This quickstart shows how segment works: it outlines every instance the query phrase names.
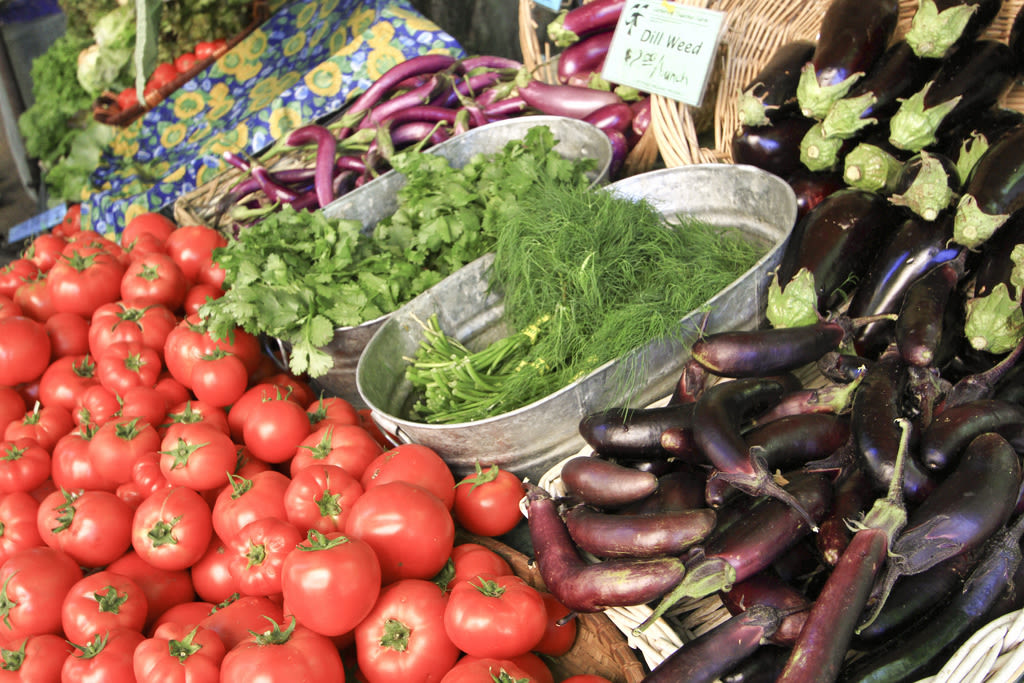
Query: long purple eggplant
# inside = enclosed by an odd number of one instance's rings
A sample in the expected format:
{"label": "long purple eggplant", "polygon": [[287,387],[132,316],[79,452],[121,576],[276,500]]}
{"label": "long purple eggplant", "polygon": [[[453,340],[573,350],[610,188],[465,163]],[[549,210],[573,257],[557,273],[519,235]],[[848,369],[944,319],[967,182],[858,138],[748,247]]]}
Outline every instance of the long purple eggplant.
{"label": "long purple eggplant", "polygon": [[518,94],[528,105],[541,113],[582,119],[604,106],[623,102],[622,98],[614,92],[570,84],[549,84],[536,78],[522,77],[518,80]]}
{"label": "long purple eggplant", "polygon": [[1011,298],[1018,299],[1024,292],[1018,291],[1013,272],[1016,266],[1013,256],[1013,249],[1019,245],[1024,245],[1024,212],[1017,212],[1012,214],[999,230],[981,246],[981,256],[973,269],[974,281],[972,297],[980,297],[990,295],[999,283],[1006,284]]}
{"label": "long purple eggplant", "polygon": [[816,48],[815,41],[803,39],[794,39],[783,44],[776,48],[768,60],[742,90],[737,99],[737,106],[740,113],[740,120],[743,125],[753,127],[769,125],[779,109],[787,105],[793,105],[796,101],[796,90],[802,68],[811,59]]}
{"label": "long purple eggplant", "polygon": [[672,512],[694,510],[705,506],[704,493],[705,489],[706,469],[683,465],[676,466],[674,470],[658,476],[658,487],[654,493],[642,499],[617,510],[618,514],[644,514],[656,512]]}
{"label": "long purple eggplant", "polygon": [[833,192],[797,223],[785,248],[777,274],[784,287],[802,269],[806,269],[813,275],[818,298],[819,310],[832,309],[842,301],[851,288],[851,281],[865,270],[878,249],[884,244],[893,227],[895,210],[883,196],[862,190],[849,189]]}
{"label": "long purple eggplant", "polygon": [[953,467],[968,445],[977,437],[987,432],[1015,434],[1024,424],[1024,406],[998,399],[989,398],[971,401],[952,407],[944,409],[936,415],[931,423],[921,436],[920,455],[923,464],[932,470],[943,471]]}
{"label": "long purple eggplant", "polygon": [[654,492],[659,484],[656,475],[594,456],[582,456],[570,459],[563,464],[560,474],[567,495],[581,502],[590,504],[600,508],[613,509],[638,501]]}
{"label": "long purple eggplant", "polygon": [[898,148],[916,152],[936,143],[942,129],[953,126],[994,105],[1012,85],[1016,76],[1016,67],[1009,47],[1004,43],[995,40],[979,39],[959,48],[945,58],[931,80],[920,90],[902,101],[899,109],[889,120],[890,142]]}
{"label": "long purple eggplant", "polygon": [[909,284],[900,303],[893,335],[900,356],[908,364],[920,367],[940,365],[946,360],[944,351],[950,338],[950,316],[956,316],[956,289],[964,274],[964,253],[955,258],[936,266]]}
{"label": "long purple eggplant", "polygon": [[558,511],[555,501],[540,487],[527,483],[528,529],[537,567],[546,588],[570,610],[581,613],[598,612],[613,606],[631,606],[655,600],[669,591],[680,582],[685,573],[685,564],[675,557],[666,557],[643,559],[614,559],[592,564],[585,561],[579,554]]}
{"label": "long purple eggplant", "polygon": [[614,28],[624,5],[624,0],[593,0],[569,10],[562,10],[545,29],[549,38],[557,47],[567,47],[578,41],[583,37]]}
{"label": "long purple eggplant", "polygon": [[758,605],[734,616],[682,646],[659,663],[643,680],[647,683],[676,683],[683,681],[690,683],[713,683],[739,663],[756,652],[766,638],[776,631],[781,620],[781,611],[769,606]]}
{"label": "long purple eggplant", "polygon": [[972,401],[999,397],[994,395],[1001,380],[1017,367],[1017,363],[1024,354],[1024,338],[1020,343],[1000,360],[988,368],[959,378],[945,394],[936,408],[938,412]]}
{"label": "long purple eggplant", "polygon": [[574,76],[588,76],[592,73],[600,73],[609,49],[614,31],[608,30],[594,33],[565,48],[559,55],[557,67],[557,77],[560,83],[569,83]]}
{"label": "long purple eggplant", "polygon": [[752,330],[731,330],[714,333],[702,337],[691,344],[691,357],[713,374],[728,377],[765,377],[791,371],[815,362],[827,352],[838,349],[849,333],[849,326],[839,319],[821,321],[807,325],[792,327],[762,327]]}
{"label": "long purple eggplant", "polygon": [[661,435],[668,428],[692,429],[693,404],[670,404],[665,406],[638,408],[615,408],[591,413],[583,417],[578,426],[579,433],[591,448],[602,457],[619,460],[642,460],[650,458],[668,458],[671,454],[662,447]]}
{"label": "long purple eggplant", "polygon": [[939,59],[945,58],[955,48],[975,39],[993,22],[1002,6],[1001,0],[922,0],[912,19],[910,27],[904,39],[913,47],[915,53],[924,57]]}
{"label": "long purple eggplant", "polygon": [[860,463],[855,462],[845,470],[836,484],[833,506],[820,525],[819,531],[814,538],[816,547],[824,563],[830,567],[835,566],[852,538],[853,533],[849,525],[849,520],[856,519],[863,515],[875,499],[873,487]]}
{"label": "long purple eggplant", "polygon": [[833,103],[847,94],[856,81],[869,72],[888,46],[897,26],[900,4],[893,0],[834,0],[827,7],[820,24],[815,53],[803,70],[798,88],[798,99],[805,116],[821,120]]}
{"label": "long purple eggplant", "polygon": [[766,605],[776,608],[784,615],[776,632],[769,637],[770,641],[779,645],[792,646],[798,637],[813,601],[801,590],[783,579],[769,568],[733,585],[729,590],[720,593],[721,602],[732,615],[736,615],[756,605]]}
{"label": "long purple eggplant", "polygon": [[705,508],[682,511],[666,511],[627,515],[604,512],[585,505],[575,505],[563,515],[569,534],[579,548],[599,558],[630,557],[654,557],[668,555],[681,555],[689,548],[705,539],[714,528],[716,517],[714,510]]}
{"label": "long purple eggplant", "polygon": [[1024,206],[1024,123],[1010,130],[984,153],[977,163],[964,188],[964,193],[959,200],[954,226],[955,239],[961,244],[973,249],[978,247],[993,235],[1013,213]]}

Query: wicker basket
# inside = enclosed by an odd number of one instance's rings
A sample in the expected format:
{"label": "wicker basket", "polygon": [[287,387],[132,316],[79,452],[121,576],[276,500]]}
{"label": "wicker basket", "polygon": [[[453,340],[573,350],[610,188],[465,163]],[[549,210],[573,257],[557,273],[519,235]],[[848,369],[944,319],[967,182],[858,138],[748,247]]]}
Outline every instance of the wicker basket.
{"label": "wicker basket", "polygon": [[[651,161],[654,147],[660,162],[669,167],[697,163],[722,162],[731,163],[731,140],[740,123],[736,97],[781,45],[795,39],[816,39],[822,16],[831,0],[673,0],[684,4],[727,12],[719,56],[720,63],[715,66],[701,110],[658,95],[652,96],[652,117],[649,131],[656,144],[647,143],[641,158]],[[520,41],[525,64],[543,65],[556,57],[551,45],[537,38],[537,24],[533,19],[533,0],[520,0]],[[982,36],[1005,41],[1022,0],[1005,0],[998,15]],[[906,33],[918,5],[918,0],[900,0],[900,17],[896,32],[897,39]],[[1001,103],[1004,107],[1024,111],[1024,84],[1018,83],[1006,95]],[[550,81],[550,72],[539,68],[535,73]],[[709,108],[714,112],[710,122],[701,113]]]}
{"label": "wicker basket", "polygon": [[[604,677],[615,683],[637,683],[645,677],[645,669],[628,643],[625,637],[606,615],[601,613],[577,614],[577,635],[575,643],[565,655],[545,658],[557,682],[575,674],[596,674]],[[476,536],[460,531],[456,542],[471,542],[480,544],[498,553],[509,563],[515,573],[534,587],[543,590],[544,585],[539,572],[526,555],[503,543],[492,538]]]}

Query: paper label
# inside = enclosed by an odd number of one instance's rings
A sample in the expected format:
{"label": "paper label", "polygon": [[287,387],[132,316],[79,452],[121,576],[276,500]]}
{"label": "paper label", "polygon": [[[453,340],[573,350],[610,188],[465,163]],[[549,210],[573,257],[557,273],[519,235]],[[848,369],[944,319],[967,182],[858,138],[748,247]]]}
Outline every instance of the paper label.
{"label": "paper label", "polygon": [[61,204],[53,207],[14,226],[7,233],[7,243],[12,244],[28,239],[53,227],[63,220],[69,207],[65,204]]}
{"label": "paper label", "polygon": [[696,106],[701,104],[712,65],[717,52],[726,13],[657,0],[627,0],[617,23],[602,72],[602,77],[613,83],[621,84]]}

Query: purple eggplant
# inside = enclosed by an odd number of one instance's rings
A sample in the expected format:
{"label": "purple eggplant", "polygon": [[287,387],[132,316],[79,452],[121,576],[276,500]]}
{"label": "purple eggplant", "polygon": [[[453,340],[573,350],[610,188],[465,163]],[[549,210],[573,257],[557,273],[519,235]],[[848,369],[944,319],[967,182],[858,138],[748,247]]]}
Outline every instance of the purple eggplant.
{"label": "purple eggplant", "polygon": [[794,39],[777,47],[768,60],[742,90],[738,97],[737,106],[740,113],[740,120],[743,125],[752,127],[765,126],[772,122],[777,111],[787,105],[793,105],[796,101],[796,89],[802,67],[811,59],[816,48],[815,41],[803,39]]}
{"label": "purple eggplant", "polygon": [[736,615],[755,605],[766,605],[776,608],[784,615],[776,632],[768,637],[771,642],[784,646],[791,646],[795,642],[806,619],[812,600],[802,591],[784,580],[769,568],[733,585],[728,591],[719,594],[723,604],[732,615]]}
{"label": "purple eggplant", "polygon": [[895,210],[884,197],[875,193],[854,189],[847,189],[832,193],[796,224],[785,248],[777,275],[784,287],[802,269],[806,269],[813,275],[818,298],[819,310],[832,309],[844,299],[852,279],[864,272],[874,255],[885,242],[893,226]]}
{"label": "purple eggplant", "polygon": [[1014,248],[1024,244],[1024,212],[1018,211],[1013,213],[995,234],[981,246],[981,256],[973,270],[974,278],[973,297],[989,296],[998,284],[1002,283],[1007,286],[1010,297],[1018,300],[1024,292],[1019,291],[1012,275],[1015,265],[1013,255]]}
{"label": "purple eggplant", "polygon": [[786,178],[787,182],[793,190],[797,200],[797,220],[801,219],[822,200],[827,196],[845,187],[844,181],[840,174],[828,171],[818,172],[812,172],[804,167],[793,172]]}
{"label": "purple eggplant", "polygon": [[936,415],[931,423],[921,436],[920,457],[924,465],[933,470],[942,471],[954,466],[968,444],[985,432],[1014,433],[1024,426],[1024,406],[998,399],[979,399],[944,409]]}
{"label": "purple eggplant", "polygon": [[693,404],[672,404],[665,406],[630,409],[609,409],[588,414],[580,422],[578,428],[581,435],[591,448],[602,457],[626,461],[653,458],[666,458],[671,455],[661,445],[661,435],[667,428],[692,429]]}
{"label": "purple eggplant", "polygon": [[978,39],[960,47],[944,59],[931,80],[917,92],[902,101],[898,110],[889,120],[889,139],[896,148],[917,152],[936,143],[942,129],[951,127],[993,106],[1015,81],[1016,69],[1010,49],[1006,44],[995,40]]}
{"label": "purple eggplant", "polygon": [[586,505],[575,505],[565,513],[564,518],[569,534],[579,548],[599,558],[630,557],[654,557],[668,555],[681,555],[689,548],[705,539],[715,527],[716,516],[714,510],[705,508],[682,511],[665,511],[626,515],[603,512]]}
{"label": "purple eggplant", "polygon": [[899,3],[894,0],[833,0],[827,7],[821,21],[814,55],[803,69],[797,91],[800,107],[806,116],[820,120],[824,117],[833,103],[846,95],[855,82],[869,72],[887,48],[896,29],[899,13]]}
{"label": "purple eggplant", "polygon": [[960,307],[956,305],[956,289],[964,274],[964,253],[955,258],[940,264],[920,276],[907,287],[899,307],[893,335],[900,357],[908,364],[920,367],[943,365],[949,354],[949,340],[954,336],[951,332],[956,331],[954,323]]}
{"label": "purple eggplant", "polygon": [[954,228],[955,239],[969,248],[977,248],[993,235],[1013,213],[1024,206],[1024,123],[1012,129],[986,150],[975,166],[964,188],[964,193],[959,200]]}
{"label": "purple eggplant", "polygon": [[893,204],[906,207],[925,220],[934,221],[958,199],[961,191],[961,184],[958,170],[953,160],[941,154],[923,150],[904,161],[889,198]]}
{"label": "purple eggplant", "polygon": [[[953,215],[946,211],[934,221],[908,212],[899,224],[892,227],[892,234],[872,259],[866,272],[854,291],[847,314],[854,317],[873,316],[898,313],[908,288],[922,275],[938,265],[954,259],[960,251],[959,246],[950,244],[953,226]],[[893,323],[889,321],[877,321],[858,328],[853,335],[854,348],[859,355],[876,358],[893,340]]]}
{"label": "purple eggplant", "polygon": [[853,532],[850,527],[849,520],[861,518],[875,499],[874,488],[862,466],[855,460],[841,472],[840,477],[835,484],[835,492],[833,506],[820,525],[819,531],[814,538],[816,548],[825,565],[831,567],[836,564],[851,540]]}
{"label": "purple eggplant", "polygon": [[915,54],[930,58],[939,59],[945,58],[958,46],[974,40],[994,21],[1002,6],[1001,0],[922,0],[911,21],[911,25],[905,36],[905,40],[913,47]]}
{"label": "purple eggplant", "polygon": [[774,683],[781,671],[788,656],[788,648],[765,643],[752,654],[720,677],[721,683]]}
{"label": "purple eggplant", "polygon": [[333,186],[335,154],[337,147],[337,140],[329,130],[322,126],[311,124],[299,128],[289,133],[286,139],[287,144],[291,146],[300,146],[311,143],[317,146],[314,181],[317,199],[320,207],[325,207],[333,201],[335,197]]}
{"label": "purple eggplant", "polygon": [[568,83],[573,76],[581,75],[588,76],[592,73],[600,73],[611,42],[614,31],[608,30],[592,34],[567,47],[559,55],[557,67],[557,77],[560,83]]}
{"label": "purple eggplant", "polygon": [[609,30],[614,28],[624,5],[624,0],[593,0],[569,10],[562,10],[545,29],[549,38],[557,47],[567,47],[584,37],[596,33]]}
{"label": "purple eggplant", "polygon": [[531,107],[542,113],[580,119],[584,118],[604,106],[623,102],[620,96],[613,92],[582,86],[563,84],[550,84],[534,78],[526,77],[518,81],[517,94]]}
{"label": "purple eggplant", "polygon": [[990,367],[961,377],[948,389],[937,407],[938,412],[976,400],[993,398],[999,384],[1006,375],[1018,367],[1017,363],[1024,353],[1024,338],[1012,351]]}
{"label": "purple eggplant", "polygon": [[590,504],[603,509],[613,509],[638,501],[654,492],[659,484],[656,475],[600,458],[583,456],[570,459],[563,464],[560,475],[568,496],[581,502]]}
{"label": "purple eggplant", "polygon": [[851,353],[841,352],[831,352],[822,356],[816,364],[816,368],[827,381],[838,383],[849,383],[858,380],[863,374],[871,363],[871,359]]}
{"label": "purple eggplant", "polygon": [[741,126],[734,135],[731,141],[731,156],[734,163],[751,165],[784,177],[804,168],[800,160],[800,142],[815,122],[793,110],[790,114],[779,117],[770,124],[762,126]]}
{"label": "purple eggplant", "polygon": [[764,377],[794,370],[815,362],[827,352],[838,349],[849,333],[848,327],[840,320],[823,320],[809,325],[790,327],[762,327],[752,330],[733,330],[714,333],[702,337],[691,345],[691,357],[713,374],[728,377]]}
{"label": "purple eggplant", "polygon": [[694,403],[711,382],[712,377],[703,366],[690,357],[685,363],[668,401],[669,404]]}
{"label": "purple eggplant", "polygon": [[707,470],[683,464],[678,466],[672,471],[658,476],[658,487],[654,493],[640,500],[618,509],[618,514],[643,514],[655,512],[671,512],[698,509],[705,506],[704,493]]}

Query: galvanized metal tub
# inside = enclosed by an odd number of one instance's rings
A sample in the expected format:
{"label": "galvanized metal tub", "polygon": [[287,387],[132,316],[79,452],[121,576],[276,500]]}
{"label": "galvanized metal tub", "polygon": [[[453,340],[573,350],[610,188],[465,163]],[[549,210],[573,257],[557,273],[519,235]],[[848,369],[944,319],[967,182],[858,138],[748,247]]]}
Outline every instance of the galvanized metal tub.
{"label": "galvanized metal tub", "polygon": [[[508,142],[523,139],[530,128],[545,126],[550,128],[557,142],[555,150],[567,159],[595,159],[596,167],[589,175],[594,184],[604,184],[608,180],[612,158],[612,147],[606,135],[599,128],[580,120],[557,116],[536,115],[505,120],[479,126],[429,148],[427,152],[447,159],[453,168],[462,168],[477,154],[492,154],[501,151]],[[366,407],[358,391],[355,379],[357,361],[362,351],[377,330],[389,318],[388,314],[359,325],[336,328],[333,341],[324,348],[334,358],[334,365],[328,373],[312,380],[315,386],[327,394],[344,398],[358,407]],[[395,171],[391,171],[346,194],[322,209],[327,217],[359,220],[368,234],[379,221],[393,214],[398,207],[398,190],[407,183],[406,177]],[[288,345],[274,338],[264,346],[280,365],[287,366]]]}
{"label": "galvanized metal tub", "polygon": [[[379,328],[359,358],[356,375],[358,391],[376,423],[402,441],[422,443],[438,451],[458,475],[472,471],[476,460],[498,465],[535,481],[555,463],[586,445],[577,430],[580,419],[593,411],[620,405],[642,406],[670,393],[689,355],[689,344],[702,326],[706,331],[752,328],[762,320],[767,288],[795,222],[797,210],[795,195],[789,185],[779,177],[748,165],[706,164],[665,169],[637,175],[606,186],[607,191],[629,198],[646,198],[667,217],[687,213],[717,225],[737,227],[753,240],[769,247],[767,253],[748,271],[681,321],[682,339],[657,341],[623,358],[605,364],[582,379],[528,406],[480,421],[446,425],[427,424],[408,419],[413,389],[403,374],[424,335],[421,323],[436,313],[442,329],[471,348],[480,348],[505,335],[500,297],[487,291],[487,270],[494,257],[489,254],[468,265],[396,311]],[[621,396],[616,372],[642,372],[647,381],[631,396]]]}

